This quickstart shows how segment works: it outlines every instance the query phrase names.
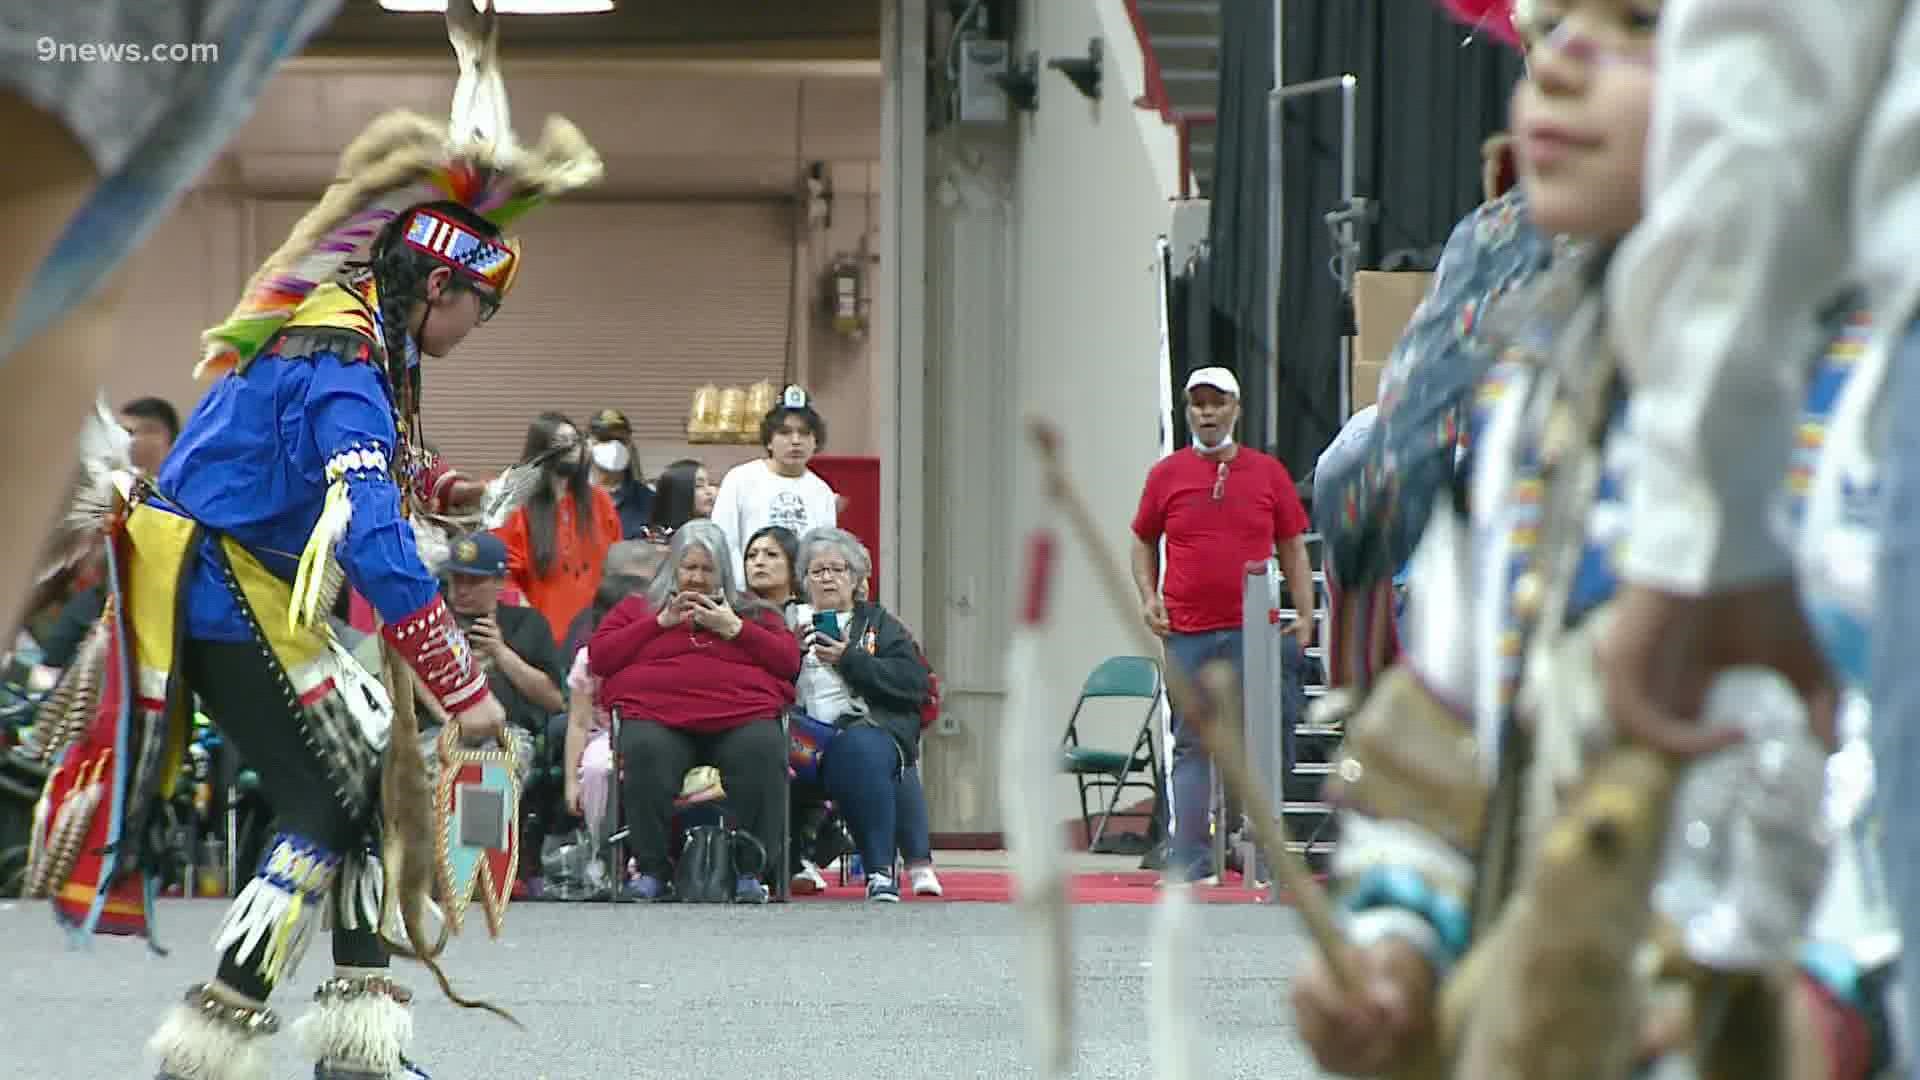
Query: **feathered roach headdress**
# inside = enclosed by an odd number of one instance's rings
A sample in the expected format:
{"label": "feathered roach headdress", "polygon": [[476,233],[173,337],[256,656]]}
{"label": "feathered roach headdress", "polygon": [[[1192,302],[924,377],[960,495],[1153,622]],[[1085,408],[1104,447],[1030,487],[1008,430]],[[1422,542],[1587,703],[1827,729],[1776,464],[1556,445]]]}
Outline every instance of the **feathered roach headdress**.
{"label": "feathered roach headdress", "polygon": [[460,67],[449,123],[440,124],[414,112],[396,111],[379,116],[344,150],[336,178],[318,204],[296,224],[288,240],[256,271],[227,321],[203,333],[204,354],[195,376],[244,368],[317,286],[334,278],[348,262],[364,256],[376,235],[399,214],[415,211],[402,234],[410,245],[472,279],[486,282],[503,296],[514,280],[520,257],[516,240],[483,238],[449,218],[414,208],[435,201],[455,201],[503,229],[549,198],[598,182],[605,168],[578,128],[563,118],[549,117],[539,145],[528,149],[515,143],[497,57],[497,15],[489,0],[449,0],[446,14],[449,36]]}
{"label": "feathered roach headdress", "polygon": [[1535,0],[1440,0],[1441,6],[1456,19],[1470,26],[1475,34],[1484,32],[1513,47],[1520,47],[1530,22]]}

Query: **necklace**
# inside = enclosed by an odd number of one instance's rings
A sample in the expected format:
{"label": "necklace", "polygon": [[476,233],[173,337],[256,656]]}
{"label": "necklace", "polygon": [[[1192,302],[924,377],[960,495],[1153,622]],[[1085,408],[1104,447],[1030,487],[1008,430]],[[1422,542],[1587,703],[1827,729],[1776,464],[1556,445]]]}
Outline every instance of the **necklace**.
{"label": "necklace", "polygon": [[711,641],[704,641],[698,637],[698,628],[689,621],[688,626],[689,639],[695,648],[706,648],[711,645]]}

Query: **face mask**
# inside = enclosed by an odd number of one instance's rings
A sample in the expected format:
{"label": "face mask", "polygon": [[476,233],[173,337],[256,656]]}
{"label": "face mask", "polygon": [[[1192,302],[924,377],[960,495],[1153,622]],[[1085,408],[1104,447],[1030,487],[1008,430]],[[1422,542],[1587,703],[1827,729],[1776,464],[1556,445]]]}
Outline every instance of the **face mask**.
{"label": "face mask", "polygon": [[1197,436],[1192,439],[1192,446],[1201,451],[1211,453],[1223,451],[1233,446],[1234,440],[1233,435],[1229,432],[1224,434],[1218,443],[1210,446],[1203,443]]}
{"label": "face mask", "polygon": [[606,472],[620,472],[627,468],[630,460],[630,449],[622,442],[603,442],[593,445],[592,458],[594,465]]}

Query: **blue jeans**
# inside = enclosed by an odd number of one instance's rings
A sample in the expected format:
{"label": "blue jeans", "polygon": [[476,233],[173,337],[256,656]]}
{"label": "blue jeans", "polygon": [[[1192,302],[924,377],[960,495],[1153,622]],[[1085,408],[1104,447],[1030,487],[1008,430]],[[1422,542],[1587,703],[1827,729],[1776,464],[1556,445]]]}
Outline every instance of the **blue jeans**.
{"label": "blue jeans", "polygon": [[909,866],[932,862],[930,840],[930,813],[918,762],[913,766],[904,770],[896,788],[896,840],[900,852]]}
{"label": "blue jeans", "polygon": [[[1171,778],[1173,809],[1172,842],[1168,867],[1195,879],[1209,874],[1210,836],[1209,798],[1211,790],[1212,764],[1196,730],[1185,724],[1178,709],[1171,710]],[[1229,629],[1194,633],[1173,633],[1165,640],[1169,665],[1177,665],[1191,677],[1210,661],[1229,660],[1244,681],[1243,630]],[[1283,650],[1282,739],[1284,768],[1291,773],[1294,729],[1304,710],[1303,655],[1295,638],[1286,637]],[[1228,722],[1241,723],[1236,716]]]}
{"label": "blue jeans", "polygon": [[[1871,736],[1877,813],[1881,818],[1882,856],[1888,889],[1904,943],[1920,942],[1920,847],[1909,828],[1920,816],[1920,665],[1913,664],[1909,649],[1920,636],[1920,324],[1909,328],[1890,363],[1887,439],[1883,477],[1884,520],[1877,570],[1878,597],[1870,679],[1872,711]],[[1920,983],[1903,957],[1905,1000],[1896,1006],[1905,1010],[1906,1030],[1920,1032]]]}
{"label": "blue jeans", "polygon": [[847,823],[868,873],[892,867],[896,847],[912,863],[930,859],[929,814],[918,768],[903,769],[899,745],[887,731],[865,725],[848,728],[833,738],[822,762],[823,781],[828,794]]}

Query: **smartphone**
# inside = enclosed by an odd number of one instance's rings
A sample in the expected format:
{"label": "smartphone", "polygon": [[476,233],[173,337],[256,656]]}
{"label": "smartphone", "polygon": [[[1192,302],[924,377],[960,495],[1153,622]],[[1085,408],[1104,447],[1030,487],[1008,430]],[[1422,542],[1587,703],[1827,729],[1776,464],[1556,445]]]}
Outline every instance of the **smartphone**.
{"label": "smartphone", "polygon": [[839,640],[841,632],[837,613],[829,611],[818,611],[813,614],[812,622],[815,633],[830,639]]}

